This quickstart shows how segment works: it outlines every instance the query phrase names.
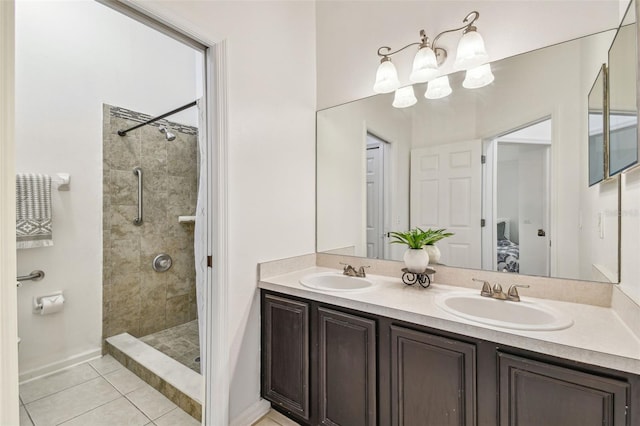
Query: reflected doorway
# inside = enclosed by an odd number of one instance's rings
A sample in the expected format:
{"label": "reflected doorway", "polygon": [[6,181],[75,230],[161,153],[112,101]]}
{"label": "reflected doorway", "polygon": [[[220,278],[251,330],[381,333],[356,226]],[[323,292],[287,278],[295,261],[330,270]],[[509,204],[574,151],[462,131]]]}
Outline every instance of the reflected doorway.
{"label": "reflected doorway", "polygon": [[385,218],[384,198],[385,178],[385,155],[387,142],[376,136],[367,132],[366,149],[366,237],[367,257],[372,258],[381,259],[385,258],[385,234],[384,230]]}
{"label": "reflected doorway", "polygon": [[489,263],[492,270],[541,276],[550,276],[550,254],[551,236],[549,227],[550,219],[550,161],[552,136],[550,118],[536,123],[505,134],[491,140],[486,144],[485,183],[485,206],[486,230],[483,234],[483,239],[489,239],[490,244],[483,244],[483,263]]}

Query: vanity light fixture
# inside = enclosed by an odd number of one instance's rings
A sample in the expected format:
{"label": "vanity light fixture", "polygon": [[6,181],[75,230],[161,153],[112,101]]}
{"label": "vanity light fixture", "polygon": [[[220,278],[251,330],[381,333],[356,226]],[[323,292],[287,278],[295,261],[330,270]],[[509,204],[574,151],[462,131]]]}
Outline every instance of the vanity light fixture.
{"label": "vanity light fixture", "polygon": [[414,90],[412,85],[399,88],[395,91],[394,100],[392,106],[396,108],[404,108],[409,107],[417,103],[417,100],[415,96]]}
{"label": "vanity light fixture", "polygon": [[420,30],[420,42],[414,42],[394,51],[388,46],[383,46],[378,49],[377,53],[381,58],[376,74],[376,79],[373,89],[375,93],[389,93],[395,91],[394,105],[411,106],[414,102],[409,105],[398,100],[408,96],[409,90],[405,87],[401,87],[396,68],[391,61],[392,56],[412,46],[419,46],[413,61],[412,71],[409,77],[410,83],[420,83],[429,82],[425,96],[429,99],[438,99],[449,95],[452,91],[447,78],[437,78],[439,73],[439,67],[446,61],[448,54],[446,49],[437,46],[438,39],[445,34],[462,30],[463,34],[458,44],[454,65],[455,69],[468,70],[463,84],[464,88],[479,88],[491,83],[494,79],[490,66],[487,62],[489,58],[482,38],[474,24],[478,19],[480,14],[476,11],[472,11],[463,20],[464,26],[440,32],[431,42],[424,30]]}

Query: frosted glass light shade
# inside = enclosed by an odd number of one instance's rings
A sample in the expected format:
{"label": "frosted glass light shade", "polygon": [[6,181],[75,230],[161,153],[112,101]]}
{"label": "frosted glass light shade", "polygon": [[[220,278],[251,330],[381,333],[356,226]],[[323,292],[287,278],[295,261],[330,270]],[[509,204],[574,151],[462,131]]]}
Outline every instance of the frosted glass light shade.
{"label": "frosted glass light shade", "polygon": [[494,81],[494,76],[492,73],[491,67],[489,63],[470,69],[466,73],[465,78],[462,84],[464,88],[471,89],[480,88],[485,86],[489,84]]}
{"label": "frosted glass light shade", "polygon": [[419,49],[414,58],[412,72],[409,77],[411,82],[416,83],[422,83],[431,80],[437,76],[438,72],[438,66],[436,56],[433,50],[428,47],[424,47]]}
{"label": "frosted glass light shade", "polygon": [[485,48],[485,45],[483,39],[479,33],[475,31],[469,31],[463,35],[458,44],[455,63],[454,64],[455,68],[467,70],[482,64],[488,62],[489,58]]}
{"label": "frosted glass light shade", "polygon": [[409,107],[417,103],[414,91],[413,86],[410,85],[397,89],[395,93],[394,100],[392,106],[396,108],[404,108]]}
{"label": "frosted glass light shade", "polygon": [[449,79],[447,75],[436,78],[429,82],[424,96],[428,99],[438,99],[443,98],[451,94],[452,90],[449,83]]}
{"label": "frosted glass light shade", "polygon": [[398,77],[397,71],[395,67],[390,60],[386,60],[381,62],[377,70],[376,75],[376,79],[375,83],[373,87],[374,92],[379,93],[389,93],[395,90],[400,87],[400,83]]}

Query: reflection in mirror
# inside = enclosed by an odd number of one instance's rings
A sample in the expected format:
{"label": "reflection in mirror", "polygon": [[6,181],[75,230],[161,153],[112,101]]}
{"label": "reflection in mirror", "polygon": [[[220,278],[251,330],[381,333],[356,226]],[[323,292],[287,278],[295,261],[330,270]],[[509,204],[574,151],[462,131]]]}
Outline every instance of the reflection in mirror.
{"label": "reflection in mirror", "polygon": [[605,175],[605,159],[604,155],[605,149],[604,133],[605,125],[604,119],[605,95],[605,77],[607,70],[606,65],[603,65],[599,73],[589,94],[588,101],[588,127],[589,135],[588,144],[589,162],[588,185],[591,186],[602,181]]}
{"label": "reflection in mirror", "polygon": [[[436,100],[421,97],[413,107],[402,109],[391,108],[392,94],[379,95],[320,111],[317,117],[317,251],[398,260],[402,260],[403,247],[390,243],[388,232],[405,231],[416,226],[427,228],[445,228],[456,235],[438,242],[442,264],[454,266],[547,276],[612,282],[618,282],[617,182],[587,188],[588,167],[587,128],[587,97],[595,76],[604,62],[614,34],[612,30],[491,63],[496,80],[488,86],[473,90],[463,89],[464,72],[449,75],[454,92],[448,97]],[[418,85],[415,93],[425,93],[425,85]]]}
{"label": "reflection in mirror", "polygon": [[635,1],[632,1],[629,6],[609,51],[609,67],[608,71],[609,91],[609,176],[613,176],[638,162],[637,116],[636,93],[636,72],[637,64],[635,6]]}

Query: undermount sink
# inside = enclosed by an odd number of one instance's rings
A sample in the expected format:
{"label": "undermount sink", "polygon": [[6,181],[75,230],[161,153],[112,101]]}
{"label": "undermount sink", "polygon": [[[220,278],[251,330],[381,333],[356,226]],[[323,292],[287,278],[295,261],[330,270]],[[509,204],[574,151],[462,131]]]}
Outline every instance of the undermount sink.
{"label": "undermount sink", "polygon": [[327,272],[325,273],[317,273],[304,276],[300,279],[300,283],[306,287],[318,290],[343,292],[346,291],[354,291],[366,289],[373,287],[375,284],[370,279],[357,277],[348,276],[335,272]]}
{"label": "undermount sink", "polygon": [[518,302],[504,301],[469,293],[448,293],[437,296],[435,302],[440,308],[453,315],[469,320],[497,327],[521,330],[547,331],[564,329],[573,325],[573,320],[567,314],[537,302],[523,301]]}

